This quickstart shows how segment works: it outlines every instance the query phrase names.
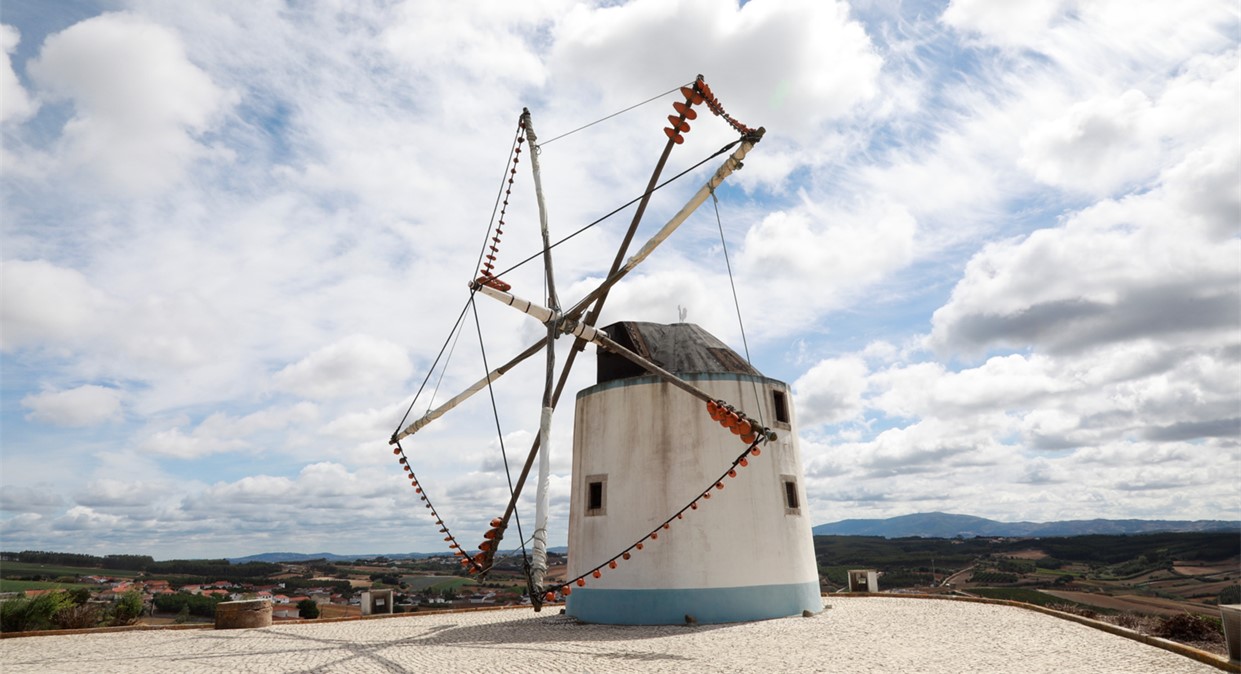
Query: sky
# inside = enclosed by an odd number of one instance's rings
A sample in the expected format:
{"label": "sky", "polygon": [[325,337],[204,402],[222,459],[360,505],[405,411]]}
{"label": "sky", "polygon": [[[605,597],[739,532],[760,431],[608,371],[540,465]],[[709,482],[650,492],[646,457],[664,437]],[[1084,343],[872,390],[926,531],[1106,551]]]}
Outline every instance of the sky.
{"label": "sky", "polygon": [[[761,372],[791,384],[812,523],[944,511],[1018,522],[1100,518],[1241,519],[1241,20],[1236,2],[1095,0],[818,1],[645,0],[597,3],[556,0],[510,3],[6,0],[0,14],[0,215],[3,270],[0,320],[0,549],[149,554],[159,559],[240,556],[270,551],[364,554],[443,550],[444,543],[386,444],[425,378],[411,420],[535,341],[543,326],[482,297],[450,340],[478,263],[523,106],[533,115],[552,239],[560,239],[641,194],[666,140],[662,130],[677,88],[702,74],[730,115],[767,133],[735,175],[658,251],[612,292],[601,320],[693,321],[749,356]],[[543,362],[535,357],[495,384],[494,396],[479,395],[403,443],[437,511],[463,541],[477,540],[508,500],[505,464],[520,464],[537,429]],[[556,287],[567,306],[602,279],[633,211],[626,210],[554,249]],[[503,270],[539,252],[538,220],[528,159],[516,174],[498,264]],[[550,544],[566,543],[573,410],[567,395],[553,425]],[[706,110],[668,160],[667,177],[695,166],[737,136]],[[637,238],[643,242],[711,175],[718,157],[655,193]],[[536,260],[506,275],[518,294],[539,300],[544,281]],[[594,383],[593,348],[572,372],[569,394]],[[530,492],[518,512],[527,530],[534,516]],[[656,100],[569,135],[561,135],[652,98]],[[445,343],[452,358],[431,369]]]}

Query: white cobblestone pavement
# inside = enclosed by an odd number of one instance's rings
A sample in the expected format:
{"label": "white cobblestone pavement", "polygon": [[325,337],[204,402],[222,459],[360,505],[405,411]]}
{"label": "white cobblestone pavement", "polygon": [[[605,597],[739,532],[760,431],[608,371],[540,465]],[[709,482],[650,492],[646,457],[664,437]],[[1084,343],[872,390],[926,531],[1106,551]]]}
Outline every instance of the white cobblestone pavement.
{"label": "white cobblestone pavement", "polygon": [[43,673],[102,674],[144,672],[252,672],[258,674],[336,672],[356,674],[410,672],[668,672],[1001,673],[1213,673],[1221,670],[1176,654],[1061,619],[1016,607],[935,600],[887,598],[824,599],[830,608],[815,616],[723,625],[675,626],[608,626],[579,624],[551,609],[538,613],[525,609],[400,616],[386,619],[276,625],[270,628],[241,630],[159,630],[13,638],[0,640],[0,669],[4,674]]}

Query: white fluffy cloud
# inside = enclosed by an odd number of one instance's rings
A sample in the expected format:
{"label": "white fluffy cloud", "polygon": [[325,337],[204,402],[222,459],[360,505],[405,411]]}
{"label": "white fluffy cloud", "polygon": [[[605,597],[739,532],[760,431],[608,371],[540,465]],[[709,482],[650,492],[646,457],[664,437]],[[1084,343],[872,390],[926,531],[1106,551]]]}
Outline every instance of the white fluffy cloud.
{"label": "white fluffy cloud", "polygon": [[105,296],[79,271],[58,266],[43,260],[5,260],[1,270],[3,281],[0,285],[0,317],[3,321],[2,346],[6,352],[23,347],[72,342],[93,336],[95,324],[109,304]]}
{"label": "white fluffy cloud", "polygon": [[100,14],[47,38],[38,58],[27,66],[42,95],[51,100],[70,100],[75,114],[64,126],[62,141],[68,167],[86,166],[109,187],[142,193],[171,184],[181,176],[187,162],[205,156],[208,150],[198,139],[222,113],[236,102],[236,96],[217,87],[206,73],[187,59],[182,43],[174,32],[133,13]]}
{"label": "white fluffy cloud", "polygon": [[37,105],[28,95],[13,69],[10,55],[16,48],[20,40],[20,33],[12,26],[0,24],[0,51],[3,55],[3,62],[0,62],[0,123],[12,121],[17,122],[24,120],[35,112]]}
{"label": "white fluffy cloud", "polygon": [[387,390],[405,381],[411,374],[412,366],[404,348],[389,341],[365,335],[351,335],[335,343],[322,348],[274,374],[274,382],[278,388],[312,399],[331,398],[353,395],[372,389]]}
{"label": "white fluffy cloud", "polygon": [[115,419],[121,414],[121,394],[117,389],[94,385],[84,385],[75,388],[57,391],[47,391],[27,396],[22,399],[22,406],[30,410],[27,418],[41,423],[59,426],[80,427],[92,426]]}

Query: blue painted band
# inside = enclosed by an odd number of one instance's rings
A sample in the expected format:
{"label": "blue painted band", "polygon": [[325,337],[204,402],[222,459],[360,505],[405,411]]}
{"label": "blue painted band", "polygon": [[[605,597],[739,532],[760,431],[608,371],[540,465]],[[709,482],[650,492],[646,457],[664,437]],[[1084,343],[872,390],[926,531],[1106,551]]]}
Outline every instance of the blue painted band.
{"label": "blue painted band", "polygon": [[566,614],[587,623],[643,625],[685,624],[687,614],[701,624],[749,621],[800,615],[805,609],[817,613],[822,610],[823,604],[817,580],[805,583],[721,588],[673,589],[615,589],[575,588],[567,599]]}

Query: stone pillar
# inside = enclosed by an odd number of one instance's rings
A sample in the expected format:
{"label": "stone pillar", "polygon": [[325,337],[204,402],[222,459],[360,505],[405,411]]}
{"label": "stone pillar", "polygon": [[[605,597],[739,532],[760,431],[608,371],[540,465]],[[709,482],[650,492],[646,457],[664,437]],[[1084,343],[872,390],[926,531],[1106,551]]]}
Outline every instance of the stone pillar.
{"label": "stone pillar", "polygon": [[1219,605],[1229,658],[1233,662],[1241,661],[1241,604],[1233,604],[1229,605]]}
{"label": "stone pillar", "polygon": [[271,603],[265,600],[243,600],[239,601],[222,602],[216,606],[215,617],[215,629],[228,629],[268,627],[272,625],[272,608]]}

